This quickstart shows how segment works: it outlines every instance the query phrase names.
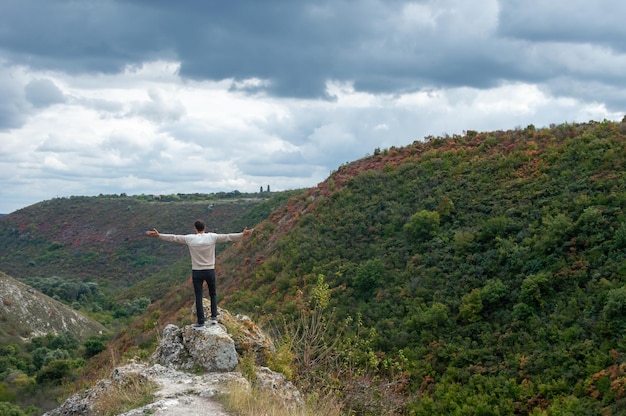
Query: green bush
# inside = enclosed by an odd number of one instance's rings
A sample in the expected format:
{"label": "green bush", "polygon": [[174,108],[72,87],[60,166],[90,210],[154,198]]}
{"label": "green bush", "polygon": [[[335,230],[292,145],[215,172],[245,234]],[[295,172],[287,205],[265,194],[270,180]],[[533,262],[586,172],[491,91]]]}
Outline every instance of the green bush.
{"label": "green bush", "polygon": [[385,283],[385,267],[381,259],[370,259],[358,267],[356,273],[354,280],[355,291],[358,296],[366,299],[372,296],[376,289]]}
{"label": "green bush", "polygon": [[605,304],[602,311],[602,315],[609,328],[610,333],[617,335],[626,330],[626,321],[624,318],[626,315],[626,285],[619,288],[610,290],[607,295]]}
{"label": "green bush", "polygon": [[88,358],[92,357],[98,354],[106,349],[106,341],[101,337],[96,336],[88,338],[84,343],[85,351],[85,357]]}
{"label": "green bush", "polygon": [[526,277],[522,283],[520,294],[519,298],[521,302],[537,307],[542,307],[546,301],[546,297],[551,291],[549,276],[545,273],[539,273],[537,274]]}
{"label": "green bush", "polygon": [[21,408],[14,405],[5,401],[0,400],[0,415],[5,416],[29,416],[33,413],[28,413],[24,412]]}
{"label": "green bush", "polygon": [[[0,382],[0,403],[3,402],[14,402],[16,398],[16,394],[8,389],[8,385],[4,382]],[[2,414],[1,412],[0,415]]]}
{"label": "green bush", "polygon": [[415,242],[422,242],[430,239],[435,236],[440,226],[440,214],[436,211],[421,210],[413,215],[410,220],[404,227],[407,232],[410,239]]}
{"label": "green bush", "polygon": [[461,304],[459,308],[460,318],[468,322],[476,322],[481,319],[480,313],[483,308],[483,304],[481,296],[481,291],[476,288],[466,294],[462,297]]}
{"label": "green bush", "polygon": [[74,363],[70,360],[62,359],[56,359],[51,361],[46,365],[40,369],[36,376],[37,382],[40,384],[46,382],[56,382],[66,378],[69,378],[72,373],[74,367]]}
{"label": "green bush", "polygon": [[486,283],[480,290],[480,295],[482,302],[486,305],[496,305],[504,298],[505,298],[509,290],[509,288],[503,283],[501,279],[489,279]]}

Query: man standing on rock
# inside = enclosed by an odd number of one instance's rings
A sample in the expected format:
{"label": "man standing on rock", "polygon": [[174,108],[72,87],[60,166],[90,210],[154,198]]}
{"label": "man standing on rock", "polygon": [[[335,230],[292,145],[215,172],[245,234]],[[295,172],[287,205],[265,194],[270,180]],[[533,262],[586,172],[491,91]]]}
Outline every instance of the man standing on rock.
{"label": "man standing on rock", "polygon": [[191,257],[192,265],[192,279],[195,297],[197,317],[197,323],[192,325],[195,329],[204,327],[205,321],[202,299],[204,282],[206,282],[208,287],[211,307],[211,313],[210,324],[216,324],[218,315],[217,304],[216,278],[215,267],[215,245],[222,242],[239,241],[242,237],[251,235],[254,230],[245,228],[241,233],[220,234],[204,232],[206,227],[203,221],[199,220],[194,223],[195,233],[185,235],[163,234],[159,233],[155,228],[146,232],[146,234],[167,241],[185,244],[188,246]]}

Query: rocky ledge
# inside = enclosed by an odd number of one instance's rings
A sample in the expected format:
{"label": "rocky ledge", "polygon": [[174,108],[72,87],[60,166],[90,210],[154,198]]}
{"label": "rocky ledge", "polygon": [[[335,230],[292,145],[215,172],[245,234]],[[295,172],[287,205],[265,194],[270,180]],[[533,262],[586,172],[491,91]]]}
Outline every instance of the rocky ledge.
{"label": "rocky ledge", "polygon": [[[48,412],[43,416],[95,416],[103,399],[127,385],[129,381],[154,384],[157,390],[154,394],[154,400],[150,403],[122,414],[123,416],[150,415],[166,416],[227,415],[221,405],[215,398],[216,394],[225,393],[233,383],[239,383],[247,389],[254,387],[266,390],[274,394],[289,406],[298,406],[302,404],[300,392],[281,374],[266,368],[267,358],[275,351],[268,337],[246,316],[232,316],[223,309],[219,323],[199,329],[187,326],[180,328],[171,324],[164,327],[162,339],[149,362],[132,362],[113,371],[109,379],[100,380],[92,387],[67,399],[59,408]],[[256,363],[255,372],[256,379],[251,382],[236,369],[243,355],[254,354]]]}

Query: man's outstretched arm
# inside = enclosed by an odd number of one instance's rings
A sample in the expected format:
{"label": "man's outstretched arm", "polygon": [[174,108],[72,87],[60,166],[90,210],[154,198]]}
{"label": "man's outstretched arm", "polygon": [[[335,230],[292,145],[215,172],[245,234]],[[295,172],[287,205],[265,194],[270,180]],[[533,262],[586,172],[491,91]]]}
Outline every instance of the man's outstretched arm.
{"label": "man's outstretched arm", "polygon": [[158,238],[165,241],[178,243],[183,244],[187,244],[187,235],[179,235],[171,234],[159,233],[157,229],[153,228],[152,230],[146,231],[146,234],[153,237]]}

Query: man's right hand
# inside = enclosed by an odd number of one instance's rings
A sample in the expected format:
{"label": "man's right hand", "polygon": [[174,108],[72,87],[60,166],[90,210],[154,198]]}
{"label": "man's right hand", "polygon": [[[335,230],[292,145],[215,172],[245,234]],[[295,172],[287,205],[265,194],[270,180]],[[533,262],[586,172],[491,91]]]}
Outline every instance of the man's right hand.
{"label": "man's right hand", "polygon": [[159,233],[157,229],[155,227],[154,229],[147,231],[146,232],[147,235],[154,237],[159,237]]}

